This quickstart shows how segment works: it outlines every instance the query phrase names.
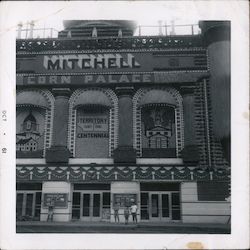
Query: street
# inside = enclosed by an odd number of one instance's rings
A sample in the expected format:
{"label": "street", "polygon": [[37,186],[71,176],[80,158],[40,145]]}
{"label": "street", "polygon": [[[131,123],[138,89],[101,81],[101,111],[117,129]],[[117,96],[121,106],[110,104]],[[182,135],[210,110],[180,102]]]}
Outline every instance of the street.
{"label": "street", "polygon": [[16,233],[111,233],[122,234],[120,233],[134,234],[138,233],[155,234],[159,233],[162,234],[168,233],[169,234],[220,234],[230,234],[230,225],[220,224],[198,224],[168,223],[156,223],[148,224],[150,223],[127,224],[129,225],[121,224],[117,224],[105,222],[72,222],[68,223],[50,222],[17,222]]}

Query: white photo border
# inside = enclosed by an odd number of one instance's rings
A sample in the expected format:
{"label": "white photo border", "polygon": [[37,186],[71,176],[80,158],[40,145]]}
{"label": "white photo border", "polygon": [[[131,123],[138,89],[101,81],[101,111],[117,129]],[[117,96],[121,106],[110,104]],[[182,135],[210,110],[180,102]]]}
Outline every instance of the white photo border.
{"label": "white photo border", "polygon": [[[205,249],[244,249],[249,247],[249,116],[249,1],[197,1],[192,1],[83,1],[30,1],[10,1],[0,3],[0,25],[1,29],[0,44],[0,110],[7,110],[7,122],[0,122],[0,143],[1,147],[0,158],[1,169],[0,182],[1,225],[0,232],[0,248],[5,249],[143,249],[188,249],[189,242],[195,242]],[[63,234],[28,234],[16,233],[15,202],[16,185],[15,178],[16,174],[15,153],[15,91],[16,87],[15,80],[16,76],[15,51],[16,28],[18,23],[33,20],[37,21],[46,20],[48,26],[49,22],[60,21],[67,19],[132,19],[140,19],[149,21],[163,19],[165,15],[174,18],[182,18],[188,22],[191,16],[199,20],[231,20],[231,134],[232,152],[231,156],[232,182],[232,207],[231,234],[227,235],[167,234]],[[7,148],[7,153],[2,153],[2,148]]]}

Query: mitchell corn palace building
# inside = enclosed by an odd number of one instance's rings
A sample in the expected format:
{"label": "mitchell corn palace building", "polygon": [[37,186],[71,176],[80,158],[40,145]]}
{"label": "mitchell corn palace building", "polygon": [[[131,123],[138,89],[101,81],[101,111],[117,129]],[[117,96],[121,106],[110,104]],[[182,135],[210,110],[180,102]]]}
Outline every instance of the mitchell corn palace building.
{"label": "mitchell corn palace building", "polygon": [[[131,21],[72,21],[64,21],[64,30],[60,31],[57,38],[17,38],[16,45],[16,159],[16,212],[17,220],[47,220],[49,204],[53,205],[54,221],[105,221],[114,222],[114,203],[119,205],[120,221],[124,220],[123,209],[134,201],[138,206],[138,220],[145,222],[162,221],[227,223],[230,218],[230,160],[218,130],[226,131],[228,139],[230,134],[229,111],[224,107],[230,107],[227,96],[223,99],[218,87],[223,86],[223,92],[230,92],[229,58],[230,38],[230,22],[199,21],[200,33],[191,35],[161,34],[154,36],[134,35],[135,23]],[[224,116],[218,115],[218,110],[224,110]]]}

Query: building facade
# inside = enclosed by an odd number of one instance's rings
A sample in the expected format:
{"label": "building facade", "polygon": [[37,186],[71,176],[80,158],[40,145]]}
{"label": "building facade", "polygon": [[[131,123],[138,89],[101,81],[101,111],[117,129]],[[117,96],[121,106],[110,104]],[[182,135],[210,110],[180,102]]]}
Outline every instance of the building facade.
{"label": "building facade", "polygon": [[49,206],[53,206],[54,221],[105,221],[114,222],[114,204],[119,206],[120,221],[124,220],[124,208],[136,202],[138,208],[138,219],[145,222],[162,221],[228,223],[230,216],[230,159],[222,139],[230,138],[230,22],[199,21],[200,33],[190,35],[162,34],[155,36],[134,36],[135,23],[131,21],[64,21],[64,30],[60,31],[57,38],[18,38],[16,42],[17,51],[16,58],[17,87],[16,104],[16,154],[17,158],[16,173],[16,210],[17,220],[47,220]]}

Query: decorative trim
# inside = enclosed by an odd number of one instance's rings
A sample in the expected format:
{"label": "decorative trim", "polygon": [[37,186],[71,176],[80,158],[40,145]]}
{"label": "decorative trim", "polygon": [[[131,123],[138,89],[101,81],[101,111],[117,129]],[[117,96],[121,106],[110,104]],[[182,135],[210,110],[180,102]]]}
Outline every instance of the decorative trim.
{"label": "decorative trim", "polygon": [[196,51],[204,51],[207,49],[204,47],[194,47],[190,49],[188,48],[183,48],[173,49],[175,48],[167,49],[159,49],[155,48],[145,49],[103,49],[83,50],[60,50],[56,51],[52,49],[52,51],[48,51],[44,52],[45,51],[39,52],[29,52],[17,51],[17,54],[20,55],[29,55],[31,54],[36,55],[57,54],[78,53],[76,54],[85,53],[103,53],[108,52],[106,53],[119,52],[124,52],[122,53],[131,52],[149,52],[168,51],[191,51],[189,52]]}
{"label": "decorative trim", "polygon": [[213,170],[213,179],[210,178],[210,173],[209,169],[198,170],[197,168],[180,165],[181,166],[165,165],[153,165],[149,166],[145,165],[137,166],[107,166],[93,165],[89,164],[89,165],[56,166],[34,166],[18,165],[16,168],[17,181],[66,181],[82,183],[83,182],[101,182],[118,180],[119,181],[132,181],[134,180],[141,181],[204,181],[218,182],[219,181],[228,181],[230,180],[228,176],[229,170],[225,169],[220,170],[216,169]]}
{"label": "decorative trim", "polygon": [[116,72],[118,71],[100,72],[88,72],[84,73],[80,72],[74,72],[66,73],[68,72],[62,73],[57,73],[53,72],[49,73],[18,73],[15,75],[20,76],[66,76],[64,75],[72,76],[76,76],[81,75],[79,76],[90,75],[113,75],[132,74],[149,74],[162,73],[167,74],[192,73],[208,73],[208,70],[172,70],[170,71],[122,71]]}
{"label": "decorative trim", "polygon": [[111,158],[73,158],[69,159],[69,164],[101,164],[110,165],[114,164],[114,160]]}
{"label": "decorative trim", "polygon": [[206,53],[207,63],[207,69],[209,73],[210,71],[211,66],[210,68],[210,66],[211,62],[210,64],[210,59],[208,51],[208,49],[206,49]]}
{"label": "decorative trim", "polygon": [[16,160],[16,164],[19,165],[37,165],[46,164],[46,162],[44,158],[40,159],[41,158],[17,158]]}
{"label": "decorative trim", "polygon": [[87,88],[85,89],[77,89],[71,96],[69,100],[69,111],[68,132],[68,147],[74,158],[75,156],[75,149],[76,127],[76,120],[77,112],[75,108],[75,103],[79,96],[84,92],[89,91],[93,91],[93,90],[102,92],[110,99],[112,106],[110,109],[110,113],[109,134],[109,157],[112,157],[113,152],[114,148],[116,148],[118,144],[118,99],[114,92],[110,89],[100,88]]}
{"label": "decorative trim", "polygon": [[144,95],[152,90],[158,90],[165,91],[169,93],[175,98],[177,105],[175,109],[175,116],[176,122],[175,120],[176,128],[176,145],[177,159],[179,156],[181,151],[184,147],[184,130],[183,109],[182,97],[180,94],[176,89],[171,88],[167,88],[161,87],[163,88],[142,88],[137,91],[133,98],[133,130],[134,138],[133,142],[134,142],[133,146],[137,151],[137,157],[142,157],[142,152],[141,131],[141,109],[140,104],[141,100]]}
{"label": "decorative trim", "polygon": [[[47,111],[45,113],[44,132],[44,146],[43,155],[45,158],[46,149],[50,148],[52,143],[53,129],[54,108],[54,105],[55,99],[51,92],[47,90],[37,89],[31,89],[27,90],[22,90],[17,92],[16,97],[17,99],[18,97],[18,95],[24,92],[30,92],[31,96],[32,94],[32,92],[36,92],[43,96],[47,101],[49,104],[49,108],[45,110]],[[31,104],[30,105],[30,106],[44,108],[37,105]],[[20,104],[19,106],[17,103],[17,107],[19,107],[24,106]]]}
{"label": "decorative trim", "polygon": [[207,80],[205,79],[203,79],[203,86],[204,104],[204,109],[205,117],[206,135],[207,147],[208,161],[208,165],[210,168],[212,167],[211,152],[210,133],[209,114],[208,108],[208,104],[207,87]]}
{"label": "decorative trim", "polygon": [[136,164],[139,165],[145,164],[149,165],[153,165],[157,164],[162,165],[160,164],[177,165],[183,164],[183,159],[181,158],[137,158],[136,160]]}

